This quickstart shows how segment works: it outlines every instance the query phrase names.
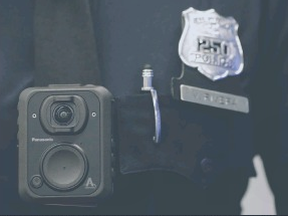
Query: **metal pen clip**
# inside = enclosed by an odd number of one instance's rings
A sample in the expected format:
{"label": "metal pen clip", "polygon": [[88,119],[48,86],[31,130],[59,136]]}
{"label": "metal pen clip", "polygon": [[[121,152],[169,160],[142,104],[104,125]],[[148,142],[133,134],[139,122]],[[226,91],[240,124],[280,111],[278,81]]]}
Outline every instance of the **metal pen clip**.
{"label": "metal pen clip", "polygon": [[152,81],[154,74],[153,70],[150,65],[145,65],[143,70],[142,71],[143,83],[143,87],[140,89],[143,91],[150,91],[152,98],[154,111],[155,125],[155,135],[153,138],[153,139],[155,143],[159,143],[161,138],[161,117],[159,105],[158,96],[157,92],[152,85]]}

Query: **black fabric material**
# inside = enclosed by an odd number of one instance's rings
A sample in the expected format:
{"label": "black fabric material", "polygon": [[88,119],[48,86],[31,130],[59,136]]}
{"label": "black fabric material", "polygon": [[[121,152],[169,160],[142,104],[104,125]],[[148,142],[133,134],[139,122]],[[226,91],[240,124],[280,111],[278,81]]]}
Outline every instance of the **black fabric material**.
{"label": "black fabric material", "polygon": [[[258,45],[255,41],[260,35],[261,2],[255,1],[249,3],[241,1],[234,2],[227,1],[182,1],[175,3],[167,1],[128,1],[98,1],[93,10],[95,34],[99,56],[100,68],[103,78],[102,84],[109,89],[117,99],[118,127],[118,132],[120,151],[120,167],[123,174],[148,170],[159,169],[176,171],[191,178],[204,179],[200,161],[207,159],[213,162],[214,167],[213,174],[203,181],[211,182],[214,177],[220,174],[222,170],[239,167],[246,168],[248,174],[253,175],[252,158],[253,153],[251,116],[228,111],[218,110],[214,108],[173,101],[171,97],[171,77],[180,77],[182,64],[178,54],[178,43],[182,32],[181,21],[181,12],[191,6],[201,11],[213,8],[220,14],[224,16],[233,16],[239,24],[239,36],[243,47],[245,64],[243,73],[238,78],[228,78],[220,83],[216,90],[221,91],[231,79],[233,84],[230,88],[238,85],[238,91],[250,98],[251,81],[256,71],[259,60]],[[154,117],[152,109],[151,98],[147,95],[140,93],[142,82],[141,70],[145,63],[151,64],[154,70],[153,84],[160,96],[160,109],[162,113],[163,139],[161,144],[155,146],[152,141],[154,130]],[[192,69],[196,76],[200,76],[198,84],[203,88],[210,81],[204,80],[196,69]],[[160,157],[162,151],[164,156]]]}
{"label": "black fabric material", "polygon": [[17,140],[16,136],[17,130],[17,116],[18,118],[17,108],[18,96],[23,89],[29,86],[33,85],[33,78],[32,73],[34,65],[33,40],[33,1],[21,1],[13,0],[11,1],[0,1],[0,86],[0,214],[7,214],[12,213],[11,202],[19,203],[20,199],[17,193],[17,175],[18,167],[17,144]]}
{"label": "black fabric material", "polygon": [[4,149],[14,140],[17,129],[16,119],[18,115],[17,110],[18,95],[25,87],[32,85],[33,81],[32,72],[34,68],[33,36],[33,6],[32,1],[23,2],[15,1],[1,1],[0,14],[0,48],[1,46],[0,55],[0,108],[1,112],[0,117],[0,134],[1,140],[0,149]]}
{"label": "black fabric material", "polygon": [[[119,50],[125,54],[126,50],[121,50],[118,43],[121,38],[123,44],[133,43],[138,44],[137,39],[144,33],[154,32],[154,40],[160,42],[164,36],[165,31],[155,34],[160,26],[169,26],[177,29],[180,25],[180,19],[171,20],[167,19],[156,25],[140,26],[138,31],[132,32],[128,35],[134,40],[119,35],[132,29],[142,20],[147,23],[146,17],[141,17],[137,20],[122,18],[115,20],[106,18],[106,14],[98,13],[91,17],[90,1],[79,2],[55,1],[48,1],[44,3],[36,1],[35,12],[35,85],[40,86],[55,83],[72,83],[78,81],[83,84],[96,82],[91,77],[99,77],[99,70],[95,70],[98,65],[96,59],[96,50],[92,17],[95,21],[95,31],[102,35],[102,30],[98,28],[104,25],[109,25],[109,33],[114,36],[107,40],[107,35],[101,39],[103,43],[109,43],[104,50],[97,50],[103,65],[116,66],[118,71],[114,76],[102,82],[98,79],[98,84],[106,85],[109,90],[113,91],[116,85],[121,85],[115,96],[117,97],[118,125],[116,132],[120,161],[120,172],[124,174],[142,172],[150,170],[164,170],[176,172],[196,181],[201,184],[204,179],[200,161],[210,160],[213,164],[213,171],[205,177],[205,184],[211,182],[214,177],[229,167],[229,153],[233,151],[234,143],[239,140],[240,136],[232,137],[234,129],[233,123],[249,125],[249,119],[244,115],[240,116],[246,121],[237,121],[237,114],[200,106],[190,106],[182,102],[176,102],[171,99],[171,93],[165,90],[160,100],[160,109],[162,113],[163,137],[161,145],[155,145],[152,139],[154,131],[154,117],[150,94],[134,95],[128,94],[122,95],[126,81],[117,76],[129,75],[132,71],[122,72],[126,65],[132,68],[136,63],[127,64],[126,55],[122,55],[123,59],[123,65],[117,65],[118,58],[115,63],[111,56],[117,56]],[[107,7],[102,1],[91,3],[94,14],[100,6],[110,14],[117,15],[122,14],[121,9],[124,5],[135,11],[140,6],[129,1]],[[218,82],[214,90],[231,92],[232,88],[238,93],[242,81],[237,77]],[[195,70],[193,71],[199,83],[192,83],[201,88],[210,88],[211,83]],[[140,56],[146,53],[157,54],[154,46],[149,50],[143,46],[143,54],[134,55],[135,63],[144,57]],[[246,138],[241,141],[251,147],[249,129],[246,125],[245,130]],[[171,47],[163,46],[161,53],[163,58],[168,57]],[[174,8],[166,8],[160,16],[166,17],[168,13],[178,11]],[[168,4],[160,1],[153,4],[158,7]],[[243,152],[251,152],[248,157],[252,157],[251,149],[246,148]],[[170,78],[164,71],[162,78]],[[103,71],[104,77],[112,71]],[[117,44],[118,49],[113,49],[113,43]],[[254,66],[247,64],[247,70]],[[120,11],[110,11],[117,7]],[[154,62],[160,67],[164,64]],[[140,71],[137,77],[141,78]],[[241,168],[247,166],[240,164]],[[177,13],[181,15],[181,9]],[[142,6],[147,7],[149,3]],[[250,175],[252,170],[250,164]],[[149,10],[152,16],[153,11]],[[159,13],[155,9],[154,13]],[[109,52],[105,51],[112,48]],[[103,46],[102,42],[99,47]]]}
{"label": "black fabric material", "polygon": [[[262,46],[261,52],[262,54],[261,62],[265,62],[267,64],[260,64],[259,72],[255,78],[255,84],[259,88],[255,88],[253,93],[256,112],[253,116],[255,124],[255,139],[254,141],[257,153],[261,155],[264,163],[268,181],[275,197],[275,204],[278,215],[288,215],[287,203],[288,189],[287,183],[288,177],[287,167],[288,169],[288,135],[287,131],[288,127],[288,108],[287,104],[288,98],[288,72],[288,51],[287,47],[288,29],[287,10],[288,6],[288,2],[284,1],[276,2],[272,1],[265,4],[267,12],[262,16],[263,24],[261,28],[265,35],[262,43],[268,46]],[[262,79],[257,79],[260,75]],[[277,40],[274,38],[277,34]]]}
{"label": "black fabric material", "polygon": [[[172,171],[191,179],[199,184],[206,186],[210,183],[221,173],[235,165],[235,161],[231,161],[231,153],[234,149],[233,142],[234,136],[240,136],[234,133],[226,134],[226,131],[230,129],[238,129],[233,120],[234,113],[216,109],[212,110],[209,108],[173,100],[170,96],[159,96],[159,102],[161,105],[162,129],[162,142],[158,144],[153,143],[154,127],[154,120],[152,100],[150,94],[141,94],[123,98],[118,98],[117,105],[118,114],[117,141],[119,145],[120,157],[120,170],[122,174],[134,173],[152,170],[161,170]],[[241,118],[245,123],[245,115],[241,114],[237,122],[239,124]],[[247,174],[251,174],[248,169]],[[233,160],[237,159],[233,156]],[[207,165],[205,161],[209,161]]]}
{"label": "black fabric material", "polygon": [[[254,173],[251,161],[253,154],[252,135],[256,127],[255,139],[258,149],[264,159],[268,176],[276,198],[277,210],[282,214],[287,214],[286,204],[286,190],[287,126],[287,50],[285,44],[287,38],[286,19],[287,3],[283,1],[222,1],[218,0],[148,1],[125,0],[121,1],[38,1],[20,0],[0,0],[0,148],[0,214],[176,214],[239,214],[241,209],[239,203],[247,185],[248,176]],[[33,84],[33,75],[39,84],[72,82],[83,83],[96,83],[98,66],[101,72],[101,83],[111,91],[117,100],[117,140],[120,147],[121,174],[115,179],[115,195],[99,208],[54,207],[26,203],[20,200],[17,190],[18,175],[17,142],[16,138],[17,126],[17,102],[20,91]],[[249,97],[251,104],[251,114],[246,115],[171,100],[170,82],[172,77],[179,77],[181,69],[181,62],[178,56],[177,47],[181,33],[181,12],[191,6],[199,10],[214,8],[222,16],[233,16],[239,24],[239,35],[244,51],[245,67],[237,82],[241,88]],[[153,83],[159,94],[163,125],[163,142],[156,146],[152,141],[154,121],[151,99],[150,95],[140,93],[142,82],[141,71],[144,63],[152,64],[155,74]],[[34,31],[34,11],[40,18],[35,24],[40,31]],[[59,43],[68,48],[52,47]],[[87,75],[79,75],[79,70],[84,71]],[[52,32],[63,36],[55,37]],[[93,26],[87,21],[93,19]],[[39,9],[45,11],[39,15]],[[34,38],[34,32],[40,40]],[[87,43],[95,40],[95,44]]]}
{"label": "black fabric material", "polygon": [[5,189],[6,194],[10,194],[6,198],[5,202],[1,202],[1,214],[6,215],[93,215],[208,215],[224,215],[239,215],[241,211],[240,201],[246,190],[248,179],[242,171],[238,169],[233,171],[229,171],[221,174],[210,187],[205,189],[194,184],[188,179],[174,173],[158,171],[118,176],[115,181],[115,189],[113,197],[103,204],[93,208],[73,207],[46,206],[37,204],[32,204],[21,201],[17,195],[17,188],[13,187]]}
{"label": "black fabric material", "polygon": [[81,1],[77,0],[53,0],[49,1],[35,1],[35,17],[34,21],[35,49],[35,86],[46,86],[50,84],[71,84],[75,83],[86,84],[101,84],[101,80],[96,51],[96,47],[92,22],[90,3],[88,0]]}

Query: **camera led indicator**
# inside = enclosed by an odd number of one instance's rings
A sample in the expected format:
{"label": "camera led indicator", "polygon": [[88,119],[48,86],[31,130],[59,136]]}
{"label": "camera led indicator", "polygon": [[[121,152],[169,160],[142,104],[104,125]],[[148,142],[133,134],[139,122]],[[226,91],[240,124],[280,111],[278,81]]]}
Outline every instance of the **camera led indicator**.
{"label": "camera led indicator", "polygon": [[91,114],[94,119],[97,115],[97,113],[96,112],[92,112],[92,114]]}
{"label": "camera led indicator", "polygon": [[36,119],[37,118],[37,114],[35,113],[33,113],[32,116],[33,119]]}

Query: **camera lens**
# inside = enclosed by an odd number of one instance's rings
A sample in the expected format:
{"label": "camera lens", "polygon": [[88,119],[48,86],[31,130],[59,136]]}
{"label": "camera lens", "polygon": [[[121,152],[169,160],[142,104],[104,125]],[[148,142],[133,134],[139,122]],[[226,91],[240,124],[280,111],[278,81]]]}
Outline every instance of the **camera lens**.
{"label": "camera lens", "polygon": [[86,103],[84,99],[80,96],[71,94],[71,93],[64,95],[52,95],[46,98],[42,103],[40,113],[40,121],[43,128],[47,132],[51,134],[75,134],[80,133],[87,123],[88,117],[88,112]]}
{"label": "camera lens", "polygon": [[61,125],[68,125],[73,119],[73,110],[69,105],[65,104],[61,104],[57,106],[56,107],[54,113],[54,118],[57,123]]}

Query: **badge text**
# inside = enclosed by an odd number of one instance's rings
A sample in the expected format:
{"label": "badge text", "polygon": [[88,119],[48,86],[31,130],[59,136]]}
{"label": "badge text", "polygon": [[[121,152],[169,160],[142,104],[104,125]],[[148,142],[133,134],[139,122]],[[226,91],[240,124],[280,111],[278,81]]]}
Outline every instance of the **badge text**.
{"label": "badge text", "polygon": [[241,112],[245,113],[249,113],[249,103],[248,98],[241,96],[214,91],[196,87],[192,86],[182,85],[180,87],[180,94],[181,100],[185,101],[204,105],[224,109]]}

